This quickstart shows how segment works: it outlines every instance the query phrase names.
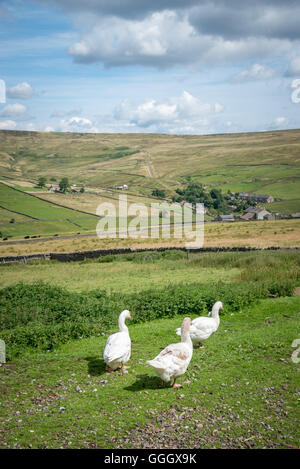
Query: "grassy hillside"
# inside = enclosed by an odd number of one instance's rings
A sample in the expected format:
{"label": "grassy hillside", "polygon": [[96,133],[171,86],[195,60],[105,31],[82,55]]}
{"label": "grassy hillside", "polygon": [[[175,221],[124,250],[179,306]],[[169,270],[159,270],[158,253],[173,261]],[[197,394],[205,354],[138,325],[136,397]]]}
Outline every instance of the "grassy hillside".
{"label": "grassy hillside", "polygon": [[170,195],[180,182],[188,176],[194,181],[225,190],[242,191],[251,191],[259,193],[269,193],[275,197],[286,199],[300,199],[299,169],[300,163],[300,130],[285,131],[197,136],[141,134],[83,134],[0,131],[1,159],[3,163],[0,167],[0,175],[17,179],[35,180],[40,176],[58,179],[63,176],[69,177],[72,182],[94,187],[101,187],[114,184],[128,184],[131,192],[150,195],[154,187],[162,188]]}
{"label": "grassy hillside", "polygon": [[[300,219],[286,219],[288,220],[265,221],[249,222],[251,223],[238,222],[230,224],[226,223],[210,223],[205,225],[204,247],[209,246],[215,247],[224,246],[249,246],[262,248],[266,248],[271,246],[288,247],[299,247],[300,241]],[[99,249],[117,249],[123,247],[131,247],[131,249],[185,246],[186,239],[171,238],[149,239],[134,239],[130,238],[124,239],[117,238],[113,239],[100,239],[94,234],[89,233],[86,235],[82,234],[78,235],[70,235],[66,238],[60,237],[53,237],[49,239],[42,238],[29,242],[24,243],[17,240],[13,241],[13,244],[0,243],[0,256],[4,256],[54,252],[66,252],[81,251]]]}
{"label": "grassy hillside", "polygon": [[[2,236],[18,237],[85,232],[95,232],[96,218],[70,211],[55,204],[95,214],[97,206],[102,202],[109,202],[117,206],[120,192],[108,187],[127,184],[129,188],[126,192],[128,203],[142,202],[148,206],[157,199],[151,197],[154,189],[162,189],[168,198],[174,197],[176,189],[187,187],[182,184],[188,181],[202,183],[208,189],[217,188],[223,191],[265,193],[272,195],[276,199],[273,204],[267,205],[268,209],[289,214],[300,212],[300,129],[286,131],[198,136],[142,134],[85,134],[0,131],[0,223]],[[70,182],[85,187],[88,192],[84,194],[58,194],[40,190],[37,195],[49,203],[25,195],[3,186],[1,180],[17,189],[34,194],[38,191],[35,184],[40,176],[46,176],[48,183],[58,183],[62,177],[68,177]],[[19,212],[20,216],[33,217],[39,220],[9,216],[8,210]],[[8,223],[15,218],[15,224]]]}
{"label": "grassy hillside", "polygon": [[42,235],[49,234],[77,232],[81,230],[95,230],[98,219],[98,217],[57,205],[21,191],[17,190],[0,182],[0,202],[1,208],[0,217],[0,229],[2,237],[11,236],[15,237],[27,235]]}
{"label": "grassy hillside", "polygon": [[[0,290],[0,335],[6,339],[9,361],[1,368],[0,448],[7,448],[233,448],[283,448],[298,445],[297,409],[299,364],[292,360],[293,342],[299,335],[299,297],[292,297],[295,285],[299,285],[299,257],[296,252],[263,252],[210,254],[180,259],[180,253],[169,252],[167,256],[157,253],[126,256],[104,264],[96,262],[68,265],[65,273],[61,270],[55,274],[62,279],[60,287],[53,285],[51,269],[62,265],[51,263],[22,266],[3,266],[2,277],[10,278],[10,286]],[[223,301],[224,309],[219,328],[205,344],[205,349],[195,349],[187,373],[177,380],[184,388],[175,390],[169,386],[163,387],[151,368],[145,364],[168,344],[178,341],[175,331],[185,316],[196,317],[207,312],[217,299]],[[129,327],[132,342],[132,354],[128,373],[106,373],[102,356],[107,335],[116,331],[118,314],[126,306],[134,315]],[[16,283],[21,278],[38,277],[44,266],[47,283],[27,284]],[[116,278],[120,278],[121,291],[113,293],[116,285]],[[89,292],[90,286],[97,288]],[[158,277],[164,281],[158,284]]]}

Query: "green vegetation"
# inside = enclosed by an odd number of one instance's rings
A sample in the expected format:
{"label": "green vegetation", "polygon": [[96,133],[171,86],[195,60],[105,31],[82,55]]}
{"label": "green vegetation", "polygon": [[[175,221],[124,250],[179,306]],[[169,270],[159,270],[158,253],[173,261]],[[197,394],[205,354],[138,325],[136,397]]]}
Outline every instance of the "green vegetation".
{"label": "green vegetation", "polygon": [[[95,230],[99,218],[82,212],[51,203],[34,196],[0,183],[0,204],[2,207],[0,214],[4,216],[1,220],[1,232],[3,237],[34,235],[43,235],[61,233],[73,233],[82,230]],[[7,222],[7,214],[9,213],[14,216],[15,220],[14,224]]]}
{"label": "green vegetation", "polygon": [[[177,135],[110,134],[80,134],[13,132],[0,131],[0,145],[5,165],[0,167],[0,178],[12,178],[16,181],[36,181],[41,177],[45,177],[49,180],[59,180],[64,177],[81,187],[100,189],[106,187],[127,184],[132,195],[141,196],[150,196],[155,189],[163,191],[168,199],[176,196],[175,190],[182,187],[180,181],[201,184],[205,187],[208,193],[212,189],[222,190],[223,196],[229,190],[233,192],[252,192],[269,194],[282,201],[281,211],[285,212],[290,200],[294,201],[295,212],[300,212],[299,164],[300,130],[295,130],[254,133],[198,136]],[[145,154],[149,155],[154,178],[150,177]]]}
{"label": "green vegetation", "polygon": [[[13,265],[0,267],[2,278],[15,271],[15,281],[0,291],[0,337],[6,341],[9,362],[0,368],[2,402],[0,413],[1,431],[0,448],[269,448],[297,447],[298,435],[296,414],[299,365],[291,360],[293,340],[299,336],[299,297],[292,297],[294,289],[300,282],[300,265],[298,252],[292,251],[282,252],[206,253],[190,256],[188,261],[182,252],[168,251],[114,256],[80,263],[60,264],[56,262],[32,263],[26,266]],[[169,386],[161,387],[160,381],[145,363],[168,344],[178,341],[175,331],[185,316],[196,317],[209,311],[216,300],[222,300],[224,307],[220,327],[205,344],[205,349],[196,349],[186,374],[178,380],[184,388],[176,391]],[[102,357],[107,335],[117,330],[117,316],[125,307],[133,313],[129,328],[132,341],[132,354],[128,373],[106,373]],[[71,277],[67,288],[40,282],[32,284],[16,283],[21,274],[24,280],[41,267],[57,268],[57,277],[63,277],[62,267],[66,269],[65,276],[81,277],[84,270],[92,277],[99,268],[98,289],[74,291]],[[115,266],[127,273],[127,287],[117,285],[118,275],[114,274],[114,284],[101,289],[108,268]],[[174,272],[174,282],[165,285],[161,270]],[[161,281],[160,287],[153,285],[153,276],[158,268]],[[146,267],[148,274],[141,285],[136,281]],[[177,285],[175,279],[181,269],[185,277]],[[217,281],[212,281],[209,272],[221,273]],[[202,282],[191,281],[197,271]]]}
{"label": "green vegetation", "polygon": [[[85,290],[75,294],[72,283],[76,272],[76,263],[66,265],[43,261],[41,266],[35,262],[27,266],[1,266],[1,273],[4,279],[12,271],[15,283],[18,278],[34,277],[35,269],[39,278],[41,270],[46,274],[54,270],[61,286],[64,282],[63,276],[69,279],[69,291],[61,287],[41,283],[27,284],[21,283],[15,284],[0,291],[0,325],[1,335],[8,343],[12,354],[19,353],[28,346],[48,349],[74,338],[105,332],[111,323],[115,322],[119,311],[126,308],[135,312],[134,322],[143,322],[163,317],[172,317],[178,314],[194,315],[200,312],[206,313],[211,304],[221,298],[229,311],[237,311],[268,295],[277,296],[292,295],[294,289],[300,280],[299,255],[293,252],[224,253],[195,256],[188,260],[182,258],[183,253],[170,251],[166,253],[140,253],[100,259],[100,264],[105,262],[105,268],[101,269],[98,261],[83,262],[85,275],[96,277],[94,285],[102,285],[96,290]],[[123,256],[118,271],[126,271],[126,281],[122,293],[118,287],[118,293],[112,290],[117,274],[115,269],[111,278],[110,289],[104,290],[104,279],[109,276],[108,262],[113,264]],[[153,275],[158,279],[163,277],[163,270],[173,269],[179,271],[184,267],[184,277],[189,279],[188,288],[185,280],[176,283],[176,275],[171,285],[160,283],[160,288],[154,288]],[[200,272],[203,268],[208,276],[205,283],[192,283],[189,273]],[[148,273],[143,283],[136,283],[134,279],[143,276],[145,263]],[[236,281],[230,280],[230,271],[235,267]],[[220,268],[219,282],[212,281],[212,277],[217,275]],[[83,276],[79,267],[77,273],[80,283]],[[212,266],[216,269],[214,275],[210,275]],[[223,269],[228,268],[229,277]],[[228,282],[221,281],[222,275]],[[134,268],[130,268],[130,263],[134,263]],[[94,271],[99,265],[99,273]],[[130,283],[127,276],[130,271]],[[126,288],[130,284],[131,292]],[[134,285],[140,289],[134,291]],[[64,274],[62,267],[66,269]]]}
{"label": "green vegetation", "polygon": [[166,196],[165,192],[163,190],[159,189],[154,189],[152,192],[152,196],[153,196],[161,198],[165,198]]}
{"label": "green vegetation", "polygon": [[[132,342],[131,367],[127,375],[106,373],[102,357],[106,336],[79,339],[48,352],[24,353],[14,362],[9,363],[0,369],[2,394],[1,421],[2,430],[1,448],[195,448],[284,448],[298,445],[297,404],[298,366],[291,361],[292,343],[297,335],[299,298],[279,298],[263,300],[238,312],[225,311],[219,329],[207,342],[204,350],[195,350],[187,373],[179,380],[183,385],[183,390],[175,390],[169,387],[161,388],[159,380],[145,363],[167,345],[179,339],[174,332],[184,316],[156,320],[145,323],[129,325]],[[115,323],[110,326],[113,332],[117,327]]]}
{"label": "green vegetation", "polygon": [[228,213],[228,207],[225,199],[222,193],[219,189],[211,189],[208,193],[205,189],[201,184],[194,183],[190,183],[186,188],[182,189],[176,189],[177,197],[173,197],[173,201],[178,202],[186,201],[193,204],[200,203],[204,204],[206,208],[216,210],[217,212]]}
{"label": "green vegetation", "polygon": [[[269,194],[278,199],[272,204],[268,204],[266,209],[288,214],[300,212],[299,166],[300,130],[239,134],[196,136],[143,135],[139,134],[79,134],[8,132],[0,131],[1,158],[5,160],[0,169],[0,178],[16,188],[28,192],[41,191],[43,197],[54,197],[50,200],[59,204],[63,198],[67,199],[69,181],[85,189],[85,193],[78,194],[78,200],[69,200],[66,205],[84,211],[83,195],[100,194],[103,199],[117,203],[118,192],[107,189],[125,184],[130,188],[126,192],[131,202],[152,202],[153,194],[168,200],[187,201],[193,203],[204,202],[209,210],[206,219],[221,213],[239,213],[247,207],[250,203],[230,199],[230,194],[243,191]],[[33,198],[22,200],[11,197],[3,204],[0,189],[0,204],[3,208],[46,221],[30,221],[22,226],[18,221],[12,225],[0,219],[2,237],[17,237],[75,233],[85,231],[95,231],[95,218],[76,219],[77,213],[58,213],[61,209],[48,206],[46,211],[37,205]],[[45,187],[38,187],[37,182],[46,179],[52,181],[65,181],[60,194],[45,194]],[[149,159],[154,177],[149,176]],[[94,207],[87,212],[95,213]],[[59,222],[49,221],[60,218]]]}
{"label": "green vegetation", "polygon": [[61,192],[65,193],[68,190],[70,186],[69,181],[67,177],[63,177],[59,183],[59,187]]}
{"label": "green vegetation", "polygon": [[47,180],[47,178],[43,177],[39,177],[37,186],[41,188],[45,187]]}

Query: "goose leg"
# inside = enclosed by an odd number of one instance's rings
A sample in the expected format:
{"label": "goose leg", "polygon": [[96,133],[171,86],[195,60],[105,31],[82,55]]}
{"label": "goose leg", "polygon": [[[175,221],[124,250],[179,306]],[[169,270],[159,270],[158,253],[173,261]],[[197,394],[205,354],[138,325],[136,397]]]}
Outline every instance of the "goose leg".
{"label": "goose leg", "polygon": [[183,386],[181,385],[176,383],[176,379],[175,377],[172,387],[175,388],[180,388]]}
{"label": "goose leg", "polygon": [[121,367],[122,370],[128,369],[131,367],[129,366],[125,366],[124,363]]}

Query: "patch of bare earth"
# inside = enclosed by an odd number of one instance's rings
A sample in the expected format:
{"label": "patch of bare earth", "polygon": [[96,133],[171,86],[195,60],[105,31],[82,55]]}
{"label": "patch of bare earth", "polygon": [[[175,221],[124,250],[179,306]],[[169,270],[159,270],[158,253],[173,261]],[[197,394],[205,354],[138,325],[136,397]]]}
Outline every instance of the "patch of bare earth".
{"label": "patch of bare earth", "polygon": [[298,287],[296,287],[294,291],[294,296],[300,296],[300,286]]}
{"label": "patch of bare earth", "polygon": [[272,440],[268,434],[271,427],[267,421],[259,422],[259,428],[254,429],[252,417],[248,412],[241,414],[221,404],[215,408],[213,413],[201,407],[186,407],[174,406],[169,410],[156,415],[151,422],[142,427],[138,427],[125,431],[124,437],[112,437],[114,445],[119,448],[129,447],[134,448],[168,449],[221,448],[225,449],[274,448],[291,446],[282,441],[289,437],[282,435],[280,442]]}

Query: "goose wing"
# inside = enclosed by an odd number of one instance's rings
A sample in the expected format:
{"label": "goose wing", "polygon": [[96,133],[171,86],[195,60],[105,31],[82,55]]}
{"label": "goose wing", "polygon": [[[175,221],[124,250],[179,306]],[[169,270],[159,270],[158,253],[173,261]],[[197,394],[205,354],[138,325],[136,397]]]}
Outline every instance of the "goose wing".
{"label": "goose wing", "polygon": [[184,344],[179,342],[179,343],[169,345],[164,349],[152,360],[146,362],[154,368],[163,370],[167,370],[169,375],[172,376],[182,369],[184,373],[184,371],[188,365],[192,357],[192,351],[189,347]]}
{"label": "goose wing", "polygon": [[104,351],[103,357],[105,362],[108,363],[123,357],[124,353],[125,354],[131,351],[131,341],[128,332],[118,332],[108,337]]}
{"label": "goose wing", "polygon": [[192,324],[190,329],[190,333],[191,337],[195,336],[197,337],[201,337],[203,340],[209,337],[212,333],[216,331],[217,327],[216,321],[212,318],[206,317],[199,317],[192,321]]}

